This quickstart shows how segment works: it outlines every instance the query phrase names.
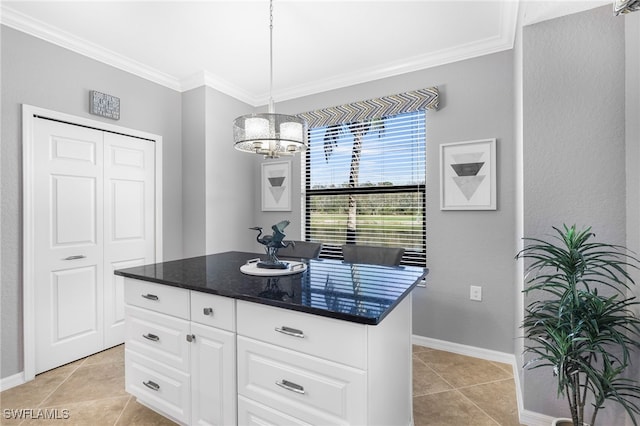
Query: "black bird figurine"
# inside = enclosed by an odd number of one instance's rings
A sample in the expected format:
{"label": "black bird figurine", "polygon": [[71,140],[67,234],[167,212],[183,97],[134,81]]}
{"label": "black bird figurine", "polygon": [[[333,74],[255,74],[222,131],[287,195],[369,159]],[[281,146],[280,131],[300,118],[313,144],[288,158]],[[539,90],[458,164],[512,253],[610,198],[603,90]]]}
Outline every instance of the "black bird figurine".
{"label": "black bird figurine", "polygon": [[264,245],[268,256],[268,260],[258,262],[257,267],[261,268],[276,269],[287,269],[289,264],[281,261],[277,257],[277,250],[295,244],[291,241],[284,241],[284,229],[289,225],[290,221],[286,220],[283,220],[272,226],[273,234],[262,236],[262,227],[253,227],[248,229],[250,229],[259,231],[256,239],[260,244]]}

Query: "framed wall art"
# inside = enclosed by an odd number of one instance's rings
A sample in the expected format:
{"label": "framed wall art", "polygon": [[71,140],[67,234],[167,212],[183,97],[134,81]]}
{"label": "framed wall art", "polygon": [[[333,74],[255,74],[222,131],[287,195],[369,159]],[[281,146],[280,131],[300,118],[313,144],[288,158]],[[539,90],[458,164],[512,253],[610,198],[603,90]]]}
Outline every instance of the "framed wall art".
{"label": "framed wall art", "polygon": [[496,139],[485,139],[481,140],[440,144],[440,210],[496,210],[497,206],[496,181]]}
{"label": "framed wall art", "polygon": [[291,161],[284,161],[282,162],[268,162],[262,163],[262,172],[261,176],[262,186],[262,211],[291,211]]}

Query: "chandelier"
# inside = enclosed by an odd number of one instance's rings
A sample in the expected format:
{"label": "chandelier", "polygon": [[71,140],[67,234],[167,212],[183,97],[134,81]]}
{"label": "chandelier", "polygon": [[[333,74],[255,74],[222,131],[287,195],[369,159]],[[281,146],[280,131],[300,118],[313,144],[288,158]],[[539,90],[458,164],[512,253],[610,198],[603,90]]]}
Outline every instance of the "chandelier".
{"label": "chandelier", "polygon": [[276,114],[272,97],[273,75],[273,0],[270,0],[270,79],[268,112],[244,115],[235,119],[233,127],[235,148],[241,151],[263,155],[267,158],[277,158],[281,156],[292,155],[297,152],[304,151],[308,148],[307,141],[307,125],[304,120],[295,116],[280,114]]}

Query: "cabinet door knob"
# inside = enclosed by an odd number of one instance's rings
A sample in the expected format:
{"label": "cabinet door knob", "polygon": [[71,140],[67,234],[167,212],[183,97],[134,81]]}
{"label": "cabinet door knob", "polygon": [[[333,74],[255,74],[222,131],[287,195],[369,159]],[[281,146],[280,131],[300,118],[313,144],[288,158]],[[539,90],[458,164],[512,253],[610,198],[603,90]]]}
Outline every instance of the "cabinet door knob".
{"label": "cabinet door knob", "polygon": [[303,331],[293,328],[285,326],[283,326],[280,328],[276,327],[275,330],[276,331],[280,333],[295,337],[302,338],[306,337],[305,336],[303,332]]}
{"label": "cabinet door knob", "polygon": [[196,340],[196,336],[193,334],[187,334],[186,336],[186,340],[189,342],[194,342]]}
{"label": "cabinet door knob", "polygon": [[305,392],[304,387],[292,382],[283,379],[283,380],[275,382],[275,384],[287,390],[297,393],[301,394],[305,394]]}
{"label": "cabinet door knob", "polygon": [[143,337],[148,340],[155,342],[157,342],[159,341],[159,337],[156,335],[149,333],[145,334],[144,333],[142,337]]}
{"label": "cabinet door knob", "polygon": [[143,294],[140,296],[146,299],[155,301],[159,300],[158,296],[157,295],[149,294]]}
{"label": "cabinet door knob", "polygon": [[207,316],[212,315],[213,315],[213,308],[204,308],[203,310],[203,314]]}
{"label": "cabinet door knob", "polygon": [[159,391],[160,387],[158,384],[150,380],[146,382],[143,382],[144,385],[150,389],[155,391]]}

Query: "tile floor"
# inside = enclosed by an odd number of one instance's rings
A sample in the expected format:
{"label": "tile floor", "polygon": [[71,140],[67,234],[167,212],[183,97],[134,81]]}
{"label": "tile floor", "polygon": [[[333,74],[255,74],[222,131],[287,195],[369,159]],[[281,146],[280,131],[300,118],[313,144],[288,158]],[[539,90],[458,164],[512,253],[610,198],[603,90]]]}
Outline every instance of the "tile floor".
{"label": "tile floor", "polygon": [[[1,425],[58,425],[63,424],[100,426],[105,425],[174,425],[170,421],[139,404],[124,389],[124,349],[122,345],[39,375],[32,381],[0,393]],[[414,426],[483,425],[519,426],[511,365],[487,361],[418,346],[413,347]],[[21,408],[33,409],[32,418],[38,414],[38,409],[45,409],[39,412],[56,415],[59,419],[11,419],[12,410]]]}

